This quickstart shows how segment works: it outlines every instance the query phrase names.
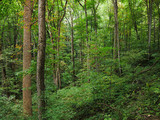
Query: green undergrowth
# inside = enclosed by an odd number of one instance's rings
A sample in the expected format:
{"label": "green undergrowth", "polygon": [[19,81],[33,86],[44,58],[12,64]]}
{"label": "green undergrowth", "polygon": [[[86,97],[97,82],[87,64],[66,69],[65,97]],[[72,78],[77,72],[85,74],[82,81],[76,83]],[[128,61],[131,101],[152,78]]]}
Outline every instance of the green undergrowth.
{"label": "green undergrowth", "polygon": [[[150,60],[148,60],[147,55],[144,51],[129,51],[133,54],[124,54],[121,60],[122,73],[120,77],[119,74],[107,74],[103,71],[95,72],[94,70],[90,71],[90,77],[85,79],[86,72],[80,74],[78,75],[83,77],[77,79],[76,86],[72,84],[59,90],[53,89],[52,85],[47,85],[46,94],[46,112],[44,116],[47,120],[142,120],[154,118],[160,118],[160,67],[159,54],[155,54],[151,56]],[[22,113],[22,100],[17,100],[13,97],[8,98],[4,96],[0,96],[0,120],[25,120]],[[37,120],[37,98],[35,93],[32,98],[33,104],[33,116],[26,120]],[[89,78],[90,82],[87,82]]]}
{"label": "green undergrowth", "polygon": [[21,106],[22,104],[18,101],[14,101],[14,97],[12,96],[9,98],[8,98],[4,96],[0,96],[0,120],[16,120],[21,119],[23,118],[22,114],[19,113],[22,113],[22,106]]}
{"label": "green undergrowth", "polygon": [[72,86],[59,90],[55,93],[51,94],[48,98],[48,102],[46,116],[47,120],[141,120],[153,117],[160,117],[160,77],[159,79],[160,73],[160,63],[156,54],[149,61],[146,54],[146,53],[142,51],[141,52],[135,51],[130,56],[126,56],[122,58],[123,62],[122,61],[123,72],[120,77],[114,74],[109,76],[103,73],[91,72],[90,82],[82,83],[78,86]]}

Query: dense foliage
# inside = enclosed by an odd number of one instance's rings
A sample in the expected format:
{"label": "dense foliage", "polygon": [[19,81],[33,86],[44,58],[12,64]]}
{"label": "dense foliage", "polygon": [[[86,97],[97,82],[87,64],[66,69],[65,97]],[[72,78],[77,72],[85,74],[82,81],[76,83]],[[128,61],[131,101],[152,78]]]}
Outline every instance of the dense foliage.
{"label": "dense foliage", "polygon": [[[118,35],[119,41],[115,41],[115,27],[116,25],[114,0],[46,0],[46,40],[45,75],[45,99],[46,105],[43,117],[47,120],[135,120],[156,119],[160,118],[160,43],[160,0],[118,0]],[[29,120],[38,119],[38,109],[36,79],[37,54],[38,48],[38,0],[31,0],[33,4],[32,8],[31,43],[31,56],[32,54],[31,67],[27,70],[23,72],[23,34],[24,22],[23,20],[25,0],[0,0],[0,10],[0,67],[0,120]],[[32,116],[27,116],[23,115],[23,109],[22,84],[23,76],[30,73],[32,82],[31,90],[32,92]]]}

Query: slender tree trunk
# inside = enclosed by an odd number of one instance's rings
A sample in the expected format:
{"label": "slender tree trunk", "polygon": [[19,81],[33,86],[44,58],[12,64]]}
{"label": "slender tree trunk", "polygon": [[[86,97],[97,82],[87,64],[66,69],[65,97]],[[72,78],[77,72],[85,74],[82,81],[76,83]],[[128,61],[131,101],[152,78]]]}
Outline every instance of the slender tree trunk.
{"label": "slender tree trunk", "polygon": [[46,31],[45,20],[45,0],[39,0],[38,11],[38,15],[39,31],[38,47],[37,64],[37,89],[38,95],[37,93],[38,97],[38,119],[41,120],[43,119],[43,115],[45,112],[45,92],[44,75],[44,71],[45,59],[45,55],[46,39],[46,33],[45,29]]}
{"label": "slender tree trunk", "polygon": [[[99,42],[97,38],[98,37],[97,34],[98,27],[97,18],[97,11],[100,1],[101,0],[98,0],[98,2],[97,7],[95,3],[97,2],[94,0],[92,0],[93,6],[93,13],[92,11],[93,15],[94,19],[93,18],[94,24],[93,26],[95,33],[96,47],[97,49],[98,45]],[[101,64],[98,63],[99,59],[99,57],[97,56],[95,57],[96,65],[96,70],[98,73],[99,69],[99,65]]]}
{"label": "slender tree trunk", "polygon": [[61,83],[60,70],[60,60],[59,56],[60,58],[59,51],[60,53],[59,47],[60,49],[60,43],[59,45],[60,41],[60,35],[61,27],[61,23],[58,22],[58,29],[57,27],[58,31],[57,46],[57,56],[58,60],[56,74],[56,83],[57,81],[56,85],[57,83],[59,90],[61,87]]}
{"label": "slender tree trunk", "polygon": [[[84,52],[83,54],[84,45],[83,47],[84,43],[84,39],[80,38],[81,39],[80,44],[80,58],[81,68],[83,67],[83,63],[84,59],[83,61]],[[80,14],[80,18],[82,19],[82,11]],[[80,33],[81,35],[82,37],[82,32]]]}
{"label": "slender tree trunk", "polygon": [[[80,46],[80,58],[79,58],[79,61],[80,61],[80,67],[82,67],[83,66],[83,58],[82,57],[83,56],[83,53],[82,50],[83,50],[83,39],[80,38],[80,43],[79,43],[79,46]],[[81,17],[82,20],[82,13],[80,12],[80,17],[79,17],[79,15],[78,15],[78,20]],[[82,34],[82,33],[81,33]],[[81,35],[82,36],[82,35]]]}
{"label": "slender tree trunk", "polygon": [[93,6],[93,10],[94,22],[94,28],[96,36],[97,36],[97,10],[95,6],[95,2],[94,0],[92,2],[94,3]]}
{"label": "slender tree trunk", "polygon": [[[2,39],[3,38],[3,29],[1,29],[1,38],[0,38],[0,58],[2,56],[2,44],[3,44],[3,40]],[[0,81],[0,83],[3,89],[3,77],[2,77],[2,81]],[[0,60],[0,62],[2,66],[2,60]],[[3,74],[3,73],[0,73]],[[3,26],[2,26],[3,27]],[[3,76],[3,75],[2,76]]]}
{"label": "slender tree trunk", "polygon": [[[32,15],[31,8],[31,0],[27,0],[25,1],[24,12],[24,31],[23,48],[23,71],[25,72],[30,68],[31,62],[31,13]],[[23,111],[25,115],[32,115],[32,106],[31,89],[31,75],[27,73],[28,74],[24,74],[23,79]]]}
{"label": "slender tree trunk", "polygon": [[[87,44],[86,42],[87,46],[87,72],[88,78],[90,75],[90,65],[89,60],[90,56],[89,51],[89,47],[88,34],[88,21],[87,8],[86,6],[87,0],[85,0],[85,8],[84,6],[86,20],[86,40]],[[89,78],[88,81],[90,81]]]}
{"label": "slender tree trunk", "polygon": [[71,12],[70,11],[71,19],[71,47],[72,61],[73,67],[72,78],[74,82],[76,81],[75,78],[76,80],[75,75],[75,65],[74,52],[74,35],[73,22],[73,16]]}
{"label": "slender tree trunk", "polygon": [[[87,53],[87,75],[89,78],[90,74],[90,70],[89,57],[90,56],[89,51],[89,47],[88,34],[88,20],[87,9],[87,5],[86,7],[87,3],[86,5],[87,1],[87,0],[84,1],[84,5],[81,4],[79,0],[78,1],[79,3],[82,8],[84,9],[86,21],[86,39]],[[90,81],[88,78],[88,83]]]}
{"label": "slender tree trunk", "polygon": [[[140,23],[141,29],[141,33],[140,37],[141,41],[141,47],[143,50],[145,43],[143,37],[143,20],[141,18],[141,25]],[[142,7],[141,10],[142,12]]]}
{"label": "slender tree trunk", "polygon": [[[79,43],[80,47],[80,57],[81,69],[83,65],[83,44],[84,46],[83,42],[84,43],[82,38],[80,38],[80,45]],[[80,12],[80,17],[82,20],[82,12]],[[81,35],[82,37],[82,33],[80,33]]]}
{"label": "slender tree trunk", "polygon": [[[53,47],[52,48],[55,52],[56,50],[56,48],[54,44],[56,44],[56,40],[58,40],[56,38],[58,37],[54,36],[53,37],[53,33],[57,32],[54,30],[53,31],[51,27],[52,25],[55,29],[56,28],[54,19],[52,23],[48,22],[47,26],[48,24],[48,31]],[[55,60],[52,64],[53,68],[53,81],[54,85],[58,86],[58,82],[56,80],[56,65]],[[49,10],[49,8],[47,9],[48,15],[48,19],[49,21],[51,17],[52,18],[51,10],[55,11],[54,10],[54,5],[53,8]],[[52,58],[53,60],[57,59],[55,58],[56,54],[54,52]],[[55,4],[55,0],[53,0],[53,4]],[[48,2],[47,5],[48,7]]]}
{"label": "slender tree trunk", "polygon": [[59,51],[60,47],[60,43],[59,45],[60,41],[60,37],[61,27],[61,23],[64,18],[66,13],[66,9],[68,1],[69,0],[66,0],[64,7],[63,4],[62,0],[61,1],[61,5],[63,9],[64,12],[62,16],[60,15],[59,2],[58,0],[57,1],[58,10],[58,14],[57,29],[58,33],[57,42],[57,56],[58,62],[56,68],[57,66],[56,71],[56,81],[54,81],[58,83],[55,83],[59,86],[57,86],[60,90],[61,86],[61,78],[60,74],[61,76],[60,71],[60,60],[59,56],[60,58],[59,54],[60,50]]}
{"label": "slender tree trunk", "polygon": [[159,4],[157,5],[158,7],[158,12],[159,20],[158,33],[158,51],[160,47],[160,11]]}
{"label": "slender tree trunk", "polygon": [[148,58],[150,58],[151,52],[151,33],[152,19],[152,0],[149,0],[149,5],[148,18]]}
{"label": "slender tree trunk", "polygon": [[117,7],[118,7],[117,4],[117,0],[111,0],[113,1],[114,9],[114,14],[115,24],[114,28],[115,26],[114,31],[114,45],[113,49],[114,47],[113,54],[114,59],[118,58],[117,57],[117,36],[118,30],[117,32],[118,29],[117,28],[118,24],[116,23],[118,23],[117,18],[118,13],[116,12],[118,12]]}
{"label": "slender tree trunk", "polygon": [[120,47],[119,36],[118,23],[118,9],[117,0],[113,0],[114,6],[114,11],[115,25],[114,41],[114,49],[117,49],[117,52],[114,52],[115,56],[116,59],[118,57],[119,70],[119,74],[121,75],[121,71],[120,60]]}
{"label": "slender tree trunk", "polygon": [[154,15],[154,44],[155,46],[156,38],[156,25],[155,16],[155,12]]}
{"label": "slender tree trunk", "polygon": [[131,39],[132,33],[131,28],[129,28],[128,37],[128,50],[130,51],[132,46],[131,45]]}
{"label": "slender tree trunk", "polygon": [[125,47],[125,51],[127,51],[128,42],[127,44],[128,41],[127,41],[126,28],[126,24],[124,22],[124,35]]}

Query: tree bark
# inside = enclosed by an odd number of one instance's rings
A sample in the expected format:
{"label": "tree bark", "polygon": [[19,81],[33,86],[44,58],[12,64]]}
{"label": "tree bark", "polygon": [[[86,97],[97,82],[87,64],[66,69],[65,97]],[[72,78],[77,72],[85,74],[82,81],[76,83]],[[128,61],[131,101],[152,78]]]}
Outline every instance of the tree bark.
{"label": "tree bark", "polygon": [[61,56],[59,54],[60,50],[59,52],[60,44],[59,46],[60,40],[60,35],[61,27],[61,23],[58,22],[58,27],[57,25],[58,29],[57,27],[58,31],[58,35],[57,42],[57,58],[58,60],[56,74],[56,85],[58,85],[59,90],[61,87],[61,82],[60,69],[60,60],[59,56]]}
{"label": "tree bark", "polygon": [[152,2],[154,1],[150,0],[149,1],[149,7],[147,2],[147,4],[148,8],[147,6],[148,14],[148,59],[150,59],[151,51],[151,33],[152,19]]}
{"label": "tree bark", "polygon": [[[114,59],[118,58],[119,72],[120,76],[121,75],[121,71],[120,60],[120,44],[119,37],[118,22],[118,9],[117,0],[113,0],[114,8],[114,12],[115,24],[114,39],[114,50],[115,48],[114,53]],[[117,48],[117,52],[116,50]]]}
{"label": "tree bark", "polygon": [[159,7],[160,3],[159,2],[157,6],[158,8],[158,14],[159,18],[157,19],[159,19],[158,32],[158,50],[160,46],[160,8]]}
{"label": "tree bark", "polygon": [[118,5],[117,7],[117,0],[111,0],[113,1],[114,9],[114,14],[115,24],[114,28],[115,26],[114,31],[114,45],[113,49],[114,47],[113,54],[114,59],[118,58],[117,57],[117,36],[118,38],[117,34],[118,30],[117,32],[118,28],[117,30],[117,21],[118,23],[117,18],[117,11],[118,13],[117,9]]}
{"label": "tree bark", "polygon": [[45,56],[46,40],[46,34],[45,17],[45,0],[39,0],[38,11],[38,16],[39,30],[38,47],[37,64],[37,89],[38,95],[37,93],[38,97],[38,119],[41,120],[43,119],[43,115],[45,112],[45,92],[44,75],[44,70],[45,60]]}
{"label": "tree bark", "polygon": [[155,46],[156,38],[156,23],[155,16],[155,12],[154,15],[154,44]]}
{"label": "tree bark", "polygon": [[[90,57],[89,51],[89,47],[88,34],[89,33],[88,30],[88,19],[87,6],[86,7],[87,0],[85,0],[85,8],[84,6],[85,11],[86,23],[86,38],[87,44],[86,42],[87,46],[87,74],[89,78],[90,74],[90,65],[89,61]],[[91,79],[88,79],[88,83],[90,80]]]}
{"label": "tree bark", "polygon": [[[31,62],[31,13],[32,15],[31,8],[31,0],[27,0],[25,1],[24,12],[24,30],[23,47],[23,71],[25,72],[30,68]],[[25,115],[32,115],[32,106],[31,89],[31,75],[27,73],[26,72],[23,76],[23,111]]]}
{"label": "tree bark", "polygon": [[73,12],[72,14],[70,10],[71,20],[71,48],[72,62],[73,69],[72,76],[73,82],[77,81],[75,79],[75,65],[74,52],[74,35],[73,22],[73,14],[72,16]]}

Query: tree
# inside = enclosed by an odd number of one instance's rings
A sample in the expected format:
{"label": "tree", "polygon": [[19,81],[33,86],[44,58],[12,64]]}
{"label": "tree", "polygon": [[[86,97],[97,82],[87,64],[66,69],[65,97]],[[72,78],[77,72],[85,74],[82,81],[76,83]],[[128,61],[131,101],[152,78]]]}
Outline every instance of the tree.
{"label": "tree", "polygon": [[114,38],[114,54],[113,52],[114,56],[114,60],[115,59],[118,57],[119,71],[120,75],[121,74],[120,59],[120,45],[119,36],[119,32],[118,28],[119,30],[118,25],[118,9],[117,0],[113,0],[114,10],[114,15],[115,23]]}
{"label": "tree", "polygon": [[[75,64],[74,51],[74,34],[73,21],[73,9],[70,10],[71,22],[71,55],[73,67],[73,68],[72,76],[74,83],[76,78],[75,73]],[[74,3],[73,2],[73,4],[74,4]],[[72,11],[72,12],[71,13],[71,11]]]}
{"label": "tree", "polygon": [[43,115],[45,111],[45,92],[44,75],[44,71],[45,59],[45,55],[46,39],[46,34],[45,17],[45,2],[47,1],[43,0],[39,0],[38,11],[38,16],[39,30],[38,47],[37,64],[37,75],[36,79],[37,81],[38,103],[38,116],[39,120],[42,120],[43,118],[42,114]]}
{"label": "tree", "polygon": [[148,19],[148,58],[150,58],[151,52],[151,34],[152,20],[152,8],[153,0],[148,0],[150,1],[146,0],[147,11]]}
{"label": "tree", "polygon": [[159,8],[160,4],[160,1],[159,0],[155,0],[155,3],[158,10],[158,44],[157,45],[159,50],[160,44],[160,6]]}
{"label": "tree", "polygon": [[23,70],[25,73],[23,77],[23,108],[24,114],[28,115],[32,115],[32,106],[31,89],[31,75],[27,73],[27,71],[30,67],[31,63],[31,17],[32,13],[31,8],[31,0],[27,0],[25,1],[24,10],[24,30],[23,47]]}
{"label": "tree", "polygon": [[60,49],[59,51],[60,47],[60,42],[61,28],[61,24],[64,18],[66,13],[66,9],[68,1],[68,0],[65,1],[65,5],[64,6],[62,1],[63,0],[61,0],[61,4],[63,11],[63,13],[61,17],[60,14],[59,4],[58,0],[57,1],[58,10],[58,14],[57,29],[58,33],[57,42],[57,56],[58,60],[56,74],[56,82],[55,82],[59,89],[61,88],[61,80],[60,65],[60,58],[59,60],[60,54],[59,56]]}
{"label": "tree", "polygon": [[[86,39],[87,53],[87,73],[89,77],[90,71],[89,73],[90,69],[89,56],[90,56],[89,53],[89,43],[88,39],[89,41],[88,34],[89,34],[88,27],[88,18],[87,5],[87,0],[84,0],[84,4],[83,6],[79,0],[78,1],[79,5],[82,7],[85,13],[86,24],[85,28],[86,26]],[[89,78],[88,81],[90,81]]]}
{"label": "tree", "polygon": [[100,0],[98,0],[98,1],[97,5],[95,0],[91,0],[92,4],[92,11],[94,19],[94,27],[93,25],[94,29],[96,36],[97,36],[98,23],[97,22],[97,12],[100,2]]}

